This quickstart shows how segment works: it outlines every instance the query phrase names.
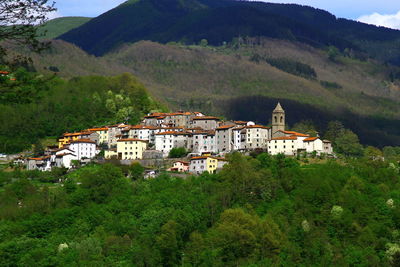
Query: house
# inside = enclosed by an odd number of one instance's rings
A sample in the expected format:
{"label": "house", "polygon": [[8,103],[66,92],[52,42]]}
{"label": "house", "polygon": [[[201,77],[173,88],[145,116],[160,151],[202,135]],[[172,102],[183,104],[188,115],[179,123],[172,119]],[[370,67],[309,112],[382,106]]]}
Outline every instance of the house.
{"label": "house", "polygon": [[143,157],[143,152],[147,149],[148,143],[148,142],[149,141],[132,138],[128,138],[124,139],[119,139],[117,142],[117,147],[118,159],[123,160],[131,160],[142,159]]}
{"label": "house", "polygon": [[215,129],[216,130],[217,150],[219,152],[228,152],[232,151],[233,147],[233,140],[232,136],[233,130],[236,126],[232,124],[233,125],[227,125],[221,126]]}
{"label": "house", "polygon": [[99,152],[96,145],[96,141],[95,141],[88,139],[76,139],[78,140],[71,141],[69,146],[67,147],[74,152],[72,153],[75,154],[77,158],[77,160],[87,159],[91,159],[95,157]]}
{"label": "house", "polygon": [[188,145],[188,139],[189,133],[185,132],[171,131],[161,131],[163,132],[156,133],[155,136],[155,149],[163,152],[164,157],[167,157],[172,148],[182,147],[186,148]]}
{"label": "house", "polygon": [[[98,128],[92,128],[85,130],[88,132],[94,132],[98,134],[98,138],[97,143],[99,145],[103,144],[107,144],[108,142],[108,128],[106,127],[102,127]],[[94,139],[88,138],[92,140]]]}
{"label": "house", "polygon": [[190,150],[194,153],[196,153],[200,154],[204,152],[209,152],[216,153],[217,151],[217,144],[215,136],[215,131],[207,131],[201,130],[199,131],[195,131],[191,133],[189,143],[188,150]]}
{"label": "house", "polygon": [[331,142],[326,140],[322,140],[318,137],[310,137],[303,140],[304,144],[304,147],[307,153],[311,153],[315,151],[318,154],[316,155],[325,154],[331,154],[333,153],[332,149]]}
{"label": "house", "polygon": [[96,142],[97,144],[99,140],[99,135],[97,132],[83,131],[84,132],[70,133],[64,133],[62,137],[58,139],[58,147],[61,148],[69,144],[73,141],[80,139],[88,139]]}
{"label": "house", "polygon": [[117,124],[109,126],[108,127],[108,146],[111,147],[116,146],[117,144],[118,136],[121,135],[121,131],[129,125],[122,123],[121,124]]}
{"label": "house", "polygon": [[323,150],[325,154],[329,154],[329,155],[333,154],[333,150],[332,143],[328,140],[323,140]]}
{"label": "house", "polygon": [[72,168],[73,164],[72,163],[73,160],[77,160],[77,156],[75,154],[71,153],[62,153],[60,154],[56,154],[55,157],[55,166],[59,168],[68,168],[68,169]]}
{"label": "house", "polygon": [[27,161],[27,170],[35,170],[46,171],[50,171],[52,166],[51,165],[51,156],[43,156],[45,157],[32,158],[28,158]]}
{"label": "house", "polygon": [[117,148],[109,148],[111,149],[104,150],[104,158],[107,159],[118,158]]}
{"label": "house", "polygon": [[272,135],[271,132],[271,128],[265,126],[259,125],[251,125],[249,126],[245,126],[242,132],[244,132],[245,136],[245,141],[244,148],[249,150],[250,149],[266,149],[268,140],[270,140]]}
{"label": "house", "polygon": [[72,141],[76,140],[80,138],[80,133],[64,133],[58,140],[58,147],[61,148],[67,145]]}
{"label": "house", "polygon": [[272,155],[283,154],[291,156],[297,155],[298,151],[298,149],[303,149],[303,143],[297,136],[293,135],[291,136],[285,136],[272,138],[272,139],[268,141],[268,152]]}
{"label": "house", "polygon": [[138,139],[145,140],[149,142],[149,144],[154,144],[155,142],[155,133],[159,132],[160,127],[152,126],[139,125],[135,125],[133,126],[128,126],[121,131],[122,135],[122,138],[133,138]]}
{"label": "house", "polygon": [[196,116],[194,113],[190,112],[185,112],[181,111],[179,112],[173,113],[169,113],[165,114],[164,123],[165,124],[172,127],[181,127],[188,128],[192,119],[192,118]]}
{"label": "house", "polygon": [[227,162],[225,159],[216,157],[208,156],[200,156],[198,157],[194,157],[190,159],[189,168],[189,172],[195,174],[200,174],[207,171],[207,172],[212,173],[216,173],[218,169],[221,169]]}
{"label": "house", "polygon": [[192,118],[191,125],[190,127],[194,128],[199,127],[205,130],[213,130],[217,128],[219,124],[220,119],[216,117],[210,116],[197,116]]}
{"label": "house", "polygon": [[240,150],[244,150],[246,146],[246,133],[245,126],[241,126],[233,128],[232,129],[232,136],[231,134],[232,142],[232,150],[238,151]]}
{"label": "house", "polygon": [[190,171],[189,170],[189,162],[183,161],[176,161],[174,162],[172,167],[167,170],[169,171],[186,172]]}

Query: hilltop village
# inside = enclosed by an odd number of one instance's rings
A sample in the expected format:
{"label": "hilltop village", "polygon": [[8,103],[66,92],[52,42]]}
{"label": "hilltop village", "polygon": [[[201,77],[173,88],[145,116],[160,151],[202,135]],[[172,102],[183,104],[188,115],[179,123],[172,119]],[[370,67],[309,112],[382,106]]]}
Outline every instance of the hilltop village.
{"label": "hilltop village", "polygon": [[189,153],[186,161],[182,160],[172,162],[169,171],[186,172],[197,174],[207,171],[213,174],[226,163],[225,154],[235,151],[246,153],[253,150],[265,151],[273,155],[281,153],[290,156],[295,156],[301,153],[332,154],[332,146],[330,141],[296,132],[285,130],[285,112],[279,102],[272,112],[271,127],[256,124],[251,121],[223,121],[217,117],[208,116],[198,112],[152,113],[145,116],[140,125],[129,125],[122,123],[104,127],[87,129],[77,133],[66,133],[58,139],[58,147],[48,148],[42,157],[34,158],[29,158],[23,161],[29,170],[49,171],[54,167],[72,168],[76,163],[85,164],[99,158],[106,160],[117,160],[126,165],[138,160],[167,159],[173,149],[182,148]]}

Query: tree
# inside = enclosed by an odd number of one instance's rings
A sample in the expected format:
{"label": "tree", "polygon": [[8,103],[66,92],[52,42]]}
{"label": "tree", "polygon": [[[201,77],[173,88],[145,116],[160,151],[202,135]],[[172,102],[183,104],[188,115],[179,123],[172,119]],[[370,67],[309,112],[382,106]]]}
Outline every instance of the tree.
{"label": "tree", "polygon": [[339,56],[340,52],[335,46],[329,46],[328,49],[328,58],[332,61],[336,61],[336,58]]}
{"label": "tree", "polygon": [[[28,46],[34,50],[38,51],[44,48],[44,44],[37,40],[38,34],[38,28],[34,26],[44,24],[47,20],[47,14],[56,10],[54,7],[54,2],[49,5],[48,0],[2,0],[0,3],[0,41],[13,41],[19,44]],[[3,46],[0,46],[0,57],[4,57],[6,50]]]}
{"label": "tree", "polygon": [[219,223],[210,232],[210,239],[214,248],[216,248],[219,257],[225,262],[238,262],[239,260],[247,257],[254,253],[257,246],[257,237],[255,231],[259,222],[259,218],[246,213],[240,209],[229,209],[222,212]]}
{"label": "tree", "polygon": [[43,155],[44,154],[44,150],[43,146],[40,141],[39,139],[34,145],[34,150],[33,152],[34,156],[38,157],[39,156]]}
{"label": "tree", "polygon": [[337,152],[346,156],[354,156],[358,157],[363,155],[363,148],[361,144],[359,143],[359,139],[357,135],[350,130],[346,129],[347,130],[344,130],[343,134],[336,138],[335,144],[335,148]]}
{"label": "tree", "polygon": [[345,129],[343,125],[340,121],[330,121],[328,124],[326,132],[324,136],[325,139],[329,140],[334,143],[336,141],[336,137],[337,138],[343,134]]}
{"label": "tree", "polygon": [[162,266],[176,266],[179,257],[178,236],[177,229],[178,225],[174,220],[170,220],[161,227],[161,233],[156,238],[156,244],[161,254],[162,260]]}
{"label": "tree", "polygon": [[179,158],[183,157],[187,155],[187,152],[185,148],[183,147],[180,147],[176,148],[172,148],[169,153],[169,158]]}
{"label": "tree", "polygon": [[364,155],[367,159],[374,160],[381,158],[382,158],[383,154],[379,149],[372,146],[367,146],[364,151]]}
{"label": "tree", "polygon": [[317,136],[317,132],[318,133],[314,124],[312,120],[302,120],[294,125],[292,129],[294,131],[302,133],[308,134],[313,137]]}
{"label": "tree", "polygon": [[145,169],[140,163],[136,162],[135,162],[133,163],[132,163],[129,169],[129,174],[130,172],[131,177],[133,180],[137,180],[143,178],[143,176]]}
{"label": "tree", "polygon": [[207,39],[202,39],[200,42],[200,46],[205,47],[209,44],[208,43]]}

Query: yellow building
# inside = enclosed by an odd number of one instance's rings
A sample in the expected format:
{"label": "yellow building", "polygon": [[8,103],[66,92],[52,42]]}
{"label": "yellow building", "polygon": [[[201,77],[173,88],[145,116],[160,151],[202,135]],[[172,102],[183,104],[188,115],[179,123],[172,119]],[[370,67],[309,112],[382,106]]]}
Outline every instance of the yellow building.
{"label": "yellow building", "polygon": [[118,156],[117,149],[115,148],[107,150],[104,151],[104,158],[107,159],[117,158]]}
{"label": "yellow building", "polygon": [[200,174],[206,171],[210,173],[216,173],[217,169],[221,169],[226,162],[226,160],[222,158],[215,157],[209,156],[201,156],[199,157],[195,157],[191,158],[189,168],[189,172],[197,174]]}
{"label": "yellow building", "polygon": [[63,136],[58,139],[58,147],[61,148],[68,144],[72,141],[74,141],[81,138],[81,133],[64,133]]}
{"label": "yellow building", "polygon": [[121,139],[117,140],[117,147],[118,159],[125,160],[142,159],[143,157],[143,152],[147,149],[148,141],[139,139],[129,138],[125,138],[127,139]]}
{"label": "yellow building", "polygon": [[108,143],[108,128],[104,127],[100,128],[95,128],[87,129],[87,131],[91,132],[95,132],[99,134],[99,137],[98,144],[103,144]]}

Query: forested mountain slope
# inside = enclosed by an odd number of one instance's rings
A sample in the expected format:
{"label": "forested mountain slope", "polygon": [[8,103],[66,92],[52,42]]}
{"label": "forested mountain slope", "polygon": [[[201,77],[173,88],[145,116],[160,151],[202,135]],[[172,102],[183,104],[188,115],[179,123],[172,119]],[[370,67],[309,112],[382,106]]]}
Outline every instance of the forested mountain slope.
{"label": "forested mountain slope", "polygon": [[310,119],[314,121],[322,133],[329,120],[339,119],[358,133],[363,142],[380,146],[400,143],[400,126],[399,83],[395,75],[398,71],[397,67],[384,66],[373,60],[364,61],[339,55],[332,61],[327,52],[301,43],[270,39],[263,39],[262,44],[253,46],[244,44],[239,48],[166,45],[145,41],[125,46],[118,50],[103,57],[92,57],[73,45],[60,41],[54,41],[52,50],[46,51],[40,57],[33,55],[37,69],[48,73],[50,66],[56,67],[60,76],[67,77],[95,74],[112,75],[122,72],[131,72],[145,84],[154,98],[174,109],[198,110],[222,115],[228,118],[254,120],[268,125],[271,111],[278,100],[283,101],[288,113],[288,122],[290,126],[299,121]]}
{"label": "forested mountain slope", "polygon": [[239,37],[255,37],[259,36],[298,41],[306,43],[316,47],[322,47],[333,45],[342,50],[351,50],[360,57],[370,56],[383,61],[400,64],[400,49],[398,45],[400,38],[400,31],[365,24],[344,19],[339,19],[325,11],[305,6],[229,0],[133,0],[125,3],[93,19],[89,22],[59,37],[64,40],[75,44],[91,54],[102,55],[116,48],[125,43],[131,43],[143,40],[150,40],[164,43],[172,41],[177,41],[189,44],[197,43],[204,39],[213,45],[221,45],[225,42],[230,42]]}

